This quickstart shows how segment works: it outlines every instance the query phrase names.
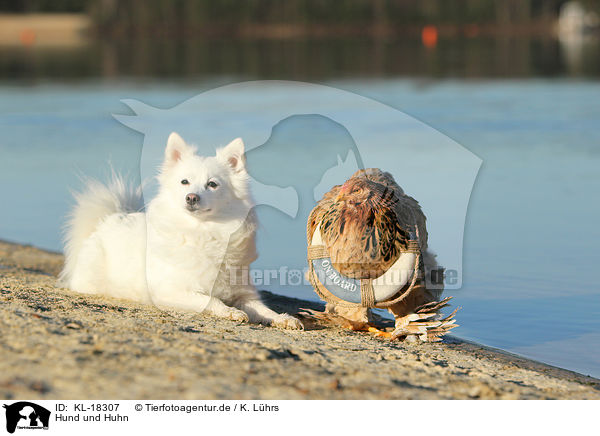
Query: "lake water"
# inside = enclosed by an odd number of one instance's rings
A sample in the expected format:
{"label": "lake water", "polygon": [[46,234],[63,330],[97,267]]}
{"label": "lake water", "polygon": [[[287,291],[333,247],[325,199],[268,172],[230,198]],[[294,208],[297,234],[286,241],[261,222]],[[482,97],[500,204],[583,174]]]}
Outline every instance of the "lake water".
{"label": "lake water", "polygon": [[[600,286],[597,280],[600,234],[600,84],[590,81],[556,80],[438,80],[374,79],[326,82],[330,86],[364,95],[400,110],[456,141],[483,161],[471,194],[464,232],[462,288],[447,292],[462,309],[457,316],[461,326],[453,331],[458,336],[600,378]],[[120,99],[136,99],[160,108],[169,108],[215,86],[216,82],[147,81],[140,84],[122,81],[113,83],[43,84],[32,86],[0,85],[0,238],[61,251],[60,228],[70,203],[69,190],[78,188],[78,173],[104,178],[109,160],[117,170],[138,176],[144,136],[118,123],[110,114],[129,112]],[[305,235],[297,233],[283,244],[276,234],[283,229],[264,225],[273,222],[286,223],[281,212],[262,206],[263,226],[259,233],[259,249],[268,258],[280,258],[281,264],[302,266],[305,261],[305,249],[290,249],[287,244],[301,243]],[[423,204],[434,225],[430,229],[433,250],[445,253],[448,247],[436,246],[436,236],[456,230],[434,221],[440,212]],[[318,298],[306,287],[274,287],[270,290],[304,298]],[[312,207],[300,193],[300,216]],[[302,123],[296,127],[295,139],[302,138]],[[277,175],[276,161],[270,173]],[[289,159],[301,159],[290,153]]]}

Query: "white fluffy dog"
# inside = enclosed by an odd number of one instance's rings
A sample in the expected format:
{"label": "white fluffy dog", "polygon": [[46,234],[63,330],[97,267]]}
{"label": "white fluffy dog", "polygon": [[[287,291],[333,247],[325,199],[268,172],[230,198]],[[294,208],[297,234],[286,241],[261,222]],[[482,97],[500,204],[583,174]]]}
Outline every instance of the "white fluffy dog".
{"label": "white fluffy dog", "polygon": [[84,191],[76,196],[76,203],[67,227],[64,268],[60,276],[63,285],[78,292],[100,294],[154,304],[162,308],[171,308],[203,312],[234,320],[258,322],[284,328],[302,329],[302,322],[287,314],[277,314],[262,303],[248,276],[248,267],[257,257],[255,243],[256,222],[245,163],[243,142],[238,138],[211,157],[202,157],[175,132],[168,139],[163,163],[158,176],[159,191],[144,213],[141,191],[130,188],[117,176],[109,188],[96,181],[89,181]]}

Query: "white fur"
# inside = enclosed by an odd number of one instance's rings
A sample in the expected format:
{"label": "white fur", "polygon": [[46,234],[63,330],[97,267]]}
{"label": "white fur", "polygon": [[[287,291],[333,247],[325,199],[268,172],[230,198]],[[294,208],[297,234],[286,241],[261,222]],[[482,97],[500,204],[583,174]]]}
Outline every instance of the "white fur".
{"label": "white fur", "polygon": [[[85,190],[75,196],[76,204],[67,225],[64,268],[59,277],[63,285],[78,292],[100,294],[154,304],[159,307],[205,312],[239,321],[259,322],[285,328],[303,328],[299,320],[287,314],[277,314],[262,303],[248,276],[248,267],[257,257],[255,244],[256,218],[252,211],[253,203],[248,187],[248,176],[245,166],[243,141],[238,138],[211,157],[202,157],[177,134],[172,132],[168,140],[163,163],[158,176],[159,192],[143,213],[141,191],[128,189],[122,179],[116,176],[108,187],[96,181],[87,181]],[[197,194],[201,201],[195,205],[187,205],[187,194]]]}

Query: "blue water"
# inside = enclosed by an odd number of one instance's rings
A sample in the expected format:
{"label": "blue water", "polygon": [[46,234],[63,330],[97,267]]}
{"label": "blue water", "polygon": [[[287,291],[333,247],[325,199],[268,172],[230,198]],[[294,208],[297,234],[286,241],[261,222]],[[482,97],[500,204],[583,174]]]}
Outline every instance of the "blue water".
{"label": "blue water", "polygon": [[[597,281],[600,210],[600,84],[588,82],[528,80],[518,81],[465,81],[359,80],[331,82],[327,84],[367,96],[403,111],[453,139],[483,160],[471,195],[464,231],[462,287],[448,292],[462,308],[455,335],[600,378],[600,286]],[[0,238],[60,250],[60,229],[70,202],[69,190],[79,186],[78,173],[100,177],[107,176],[107,160],[117,169],[138,177],[143,136],[112,119],[111,113],[129,113],[120,100],[130,97],[161,108],[170,108],[214,86],[210,83],[174,83],[46,85],[28,87],[0,86]],[[286,244],[295,245],[305,237],[296,231],[288,239],[276,236],[287,231],[283,212],[264,206],[258,211],[264,223],[279,222],[282,228],[262,227],[259,233],[259,247],[266,258],[280,258],[283,265],[303,265],[305,251],[286,249]],[[436,247],[436,237],[453,229],[435,220],[440,210],[423,204],[434,226],[430,227],[432,246],[444,258],[447,247]],[[270,289],[303,298],[317,298],[307,287],[274,287]],[[299,192],[299,211],[311,210],[306,196]],[[276,175],[279,165],[274,161],[272,171]],[[302,158],[289,154],[290,159]]]}

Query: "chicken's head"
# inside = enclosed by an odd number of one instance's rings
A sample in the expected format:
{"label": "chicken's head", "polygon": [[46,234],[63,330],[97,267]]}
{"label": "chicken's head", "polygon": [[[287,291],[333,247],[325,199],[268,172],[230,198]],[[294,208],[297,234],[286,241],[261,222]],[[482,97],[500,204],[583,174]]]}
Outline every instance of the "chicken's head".
{"label": "chicken's head", "polygon": [[346,181],[341,187],[336,198],[336,202],[344,202],[354,206],[363,205],[368,208],[376,207],[390,207],[397,199],[392,190],[387,187],[364,176],[353,177]]}

